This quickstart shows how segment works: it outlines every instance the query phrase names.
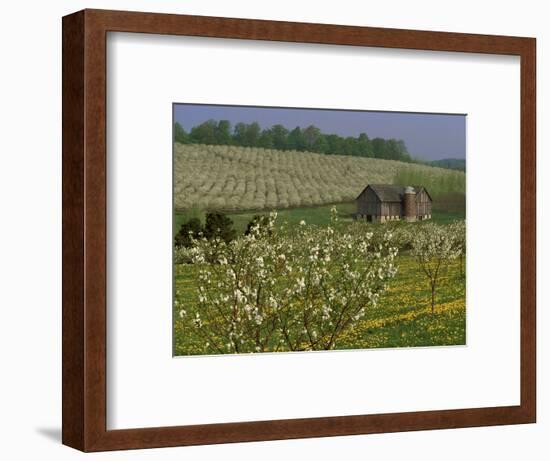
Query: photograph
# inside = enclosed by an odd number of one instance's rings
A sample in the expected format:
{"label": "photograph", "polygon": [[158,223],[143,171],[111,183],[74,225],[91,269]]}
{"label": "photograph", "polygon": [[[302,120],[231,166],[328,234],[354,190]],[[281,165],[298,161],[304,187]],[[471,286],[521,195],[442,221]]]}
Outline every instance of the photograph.
{"label": "photograph", "polygon": [[348,350],[408,347],[455,346],[466,345],[466,114],[434,113],[173,103],[173,356]]}

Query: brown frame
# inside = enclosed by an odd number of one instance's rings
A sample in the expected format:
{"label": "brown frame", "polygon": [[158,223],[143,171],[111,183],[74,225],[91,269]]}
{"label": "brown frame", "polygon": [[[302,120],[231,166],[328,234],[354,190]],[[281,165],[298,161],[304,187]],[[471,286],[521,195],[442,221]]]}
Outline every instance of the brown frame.
{"label": "brown frame", "polygon": [[[83,451],[96,451],[345,435],[524,423],[536,422],[536,203],[535,164],[536,134],[535,128],[536,102],[535,38],[528,38],[421,31],[177,15],[96,10],[83,10],[63,18],[63,356],[62,443]],[[516,406],[280,420],[118,430],[106,430],[106,66],[106,37],[108,31],[145,33],[376,47],[514,55],[521,57],[521,404]]]}

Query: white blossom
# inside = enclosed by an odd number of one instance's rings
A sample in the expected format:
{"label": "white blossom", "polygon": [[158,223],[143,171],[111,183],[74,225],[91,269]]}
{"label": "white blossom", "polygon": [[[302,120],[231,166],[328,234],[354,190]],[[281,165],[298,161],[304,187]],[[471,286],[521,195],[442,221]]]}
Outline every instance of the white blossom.
{"label": "white blossom", "polygon": [[[389,243],[392,239],[384,233],[375,235],[363,227],[352,226],[341,229],[336,210],[332,209],[330,226],[323,228],[306,224],[304,220],[290,233],[284,232],[282,227],[275,227],[276,213],[270,214],[267,225],[253,225],[249,234],[230,242],[197,240],[193,252],[193,262],[199,265],[197,298],[199,314],[195,317],[194,325],[204,331],[206,348],[233,352],[254,352],[272,349],[276,345],[282,350],[334,349],[339,337],[361,319],[370,308],[375,308],[380,294],[387,288],[387,282],[397,273],[394,261],[398,249]],[[213,343],[211,339],[226,331],[226,338],[219,338],[219,344]]]}

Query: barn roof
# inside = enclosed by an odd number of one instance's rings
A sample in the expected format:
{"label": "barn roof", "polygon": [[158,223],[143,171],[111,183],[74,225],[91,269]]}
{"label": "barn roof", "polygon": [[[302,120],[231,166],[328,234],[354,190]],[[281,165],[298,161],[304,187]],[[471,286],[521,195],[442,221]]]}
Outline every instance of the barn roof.
{"label": "barn roof", "polygon": [[[380,200],[384,202],[401,202],[403,197],[405,186],[388,184],[370,184],[358,195],[360,196],[366,189],[370,187]],[[423,189],[429,194],[426,189],[422,186],[412,186],[417,194]],[[431,195],[430,198],[431,201]]]}

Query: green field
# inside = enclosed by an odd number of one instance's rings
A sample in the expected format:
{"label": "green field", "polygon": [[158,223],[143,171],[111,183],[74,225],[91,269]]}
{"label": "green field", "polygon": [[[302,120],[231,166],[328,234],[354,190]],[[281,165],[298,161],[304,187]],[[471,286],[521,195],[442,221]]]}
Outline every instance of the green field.
{"label": "green field", "polygon": [[[434,313],[431,304],[431,292],[426,274],[413,255],[423,228],[431,229],[425,250],[435,246],[431,242],[451,241],[454,249],[466,248],[456,233],[457,225],[449,224],[465,220],[465,173],[436,167],[370,158],[230,146],[186,145],[176,144],[174,148],[174,234],[191,218],[199,218],[203,230],[193,232],[203,237],[190,244],[178,243],[177,261],[187,263],[174,265],[174,355],[252,351],[294,350],[329,349],[356,349],[465,344],[465,278],[457,252],[441,268]],[[395,222],[385,224],[353,223],[353,215],[356,211],[355,197],[370,183],[423,185],[433,198],[432,224]],[[361,265],[387,251],[390,245],[383,235],[394,227],[394,238],[406,240],[394,245],[402,250],[391,262],[398,271],[386,280],[381,264],[375,271]],[[220,211],[232,220],[224,225],[235,230],[225,242],[207,235],[206,214]],[[354,301],[361,311],[361,316],[352,315],[353,326],[337,336],[326,331],[341,325],[337,312],[340,300],[347,306]],[[248,224],[258,215],[268,215],[272,210],[277,212],[276,222],[272,222],[268,233],[256,241],[254,235],[244,236]],[[298,343],[294,344],[286,332],[293,315],[303,316],[304,325],[292,331]],[[307,344],[302,338],[314,317],[317,329]],[[307,275],[316,288],[306,294],[298,290]],[[371,302],[373,293],[377,296],[377,283],[384,284],[380,300]],[[365,255],[367,235],[378,237]],[[274,341],[272,334],[277,325],[278,337],[286,346]],[[334,206],[339,219],[331,223],[331,210]],[[317,252],[320,245],[326,246],[320,260]],[[355,302],[362,290],[367,292],[367,297]],[[268,335],[264,343],[259,340],[260,334]],[[363,249],[362,258],[357,257],[358,247]],[[271,309],[278,314],[263,317]],[[445,257],[442,247],[441,253],[431,258]],[[202,251],[200,260],[195,256],[198,250]],[[283,307],[278,305],[277,297],[282,299]],[[250,349],[253,340],[256,349]]]}
{"label": "green field", "polygon": [[[356,206],[354,202],[349,202],[332,205],[324,205],[313,207],[301,207],[277,210],[279,222],[286,222],[290,225],[296,225],[303,220],[308,224],[325,226],[328,225],[330,218],[330,210],[334,205],[338,212],[340,220],[346,222],[352,222],[352,215],[356,210]],[[262,214],[267,214],[268,210],[260,210],[256,211],[230,212],[226,214],[232,219],[236,231],[240,234],[244,233],[247,225],[255,215]],[[435,209],[432,215],[432,220],[437,223],[442,224],[447,224],[457,220],[465,219],[465,215],[464,211],[455,211],[451,212]],[[182,223],[192,217],[197,217],[204,223],[205,214],[202,210],[195,208],[185,212],[176,212],[174,216],[174,232],[178,231]],[[381,224],[369,224],[372,226],[377,226]]]}
{"label": "green field", "polygon": [[[398,272],[389,289],[382,297],[380,303],[360,321],[357,327],[347,332],[338,344],[335,349],[350,349],[458,345],[466,344],[466,331],[465,281],[461,268],[461,263],[456,259],[445,273],[437,293],[435,314],[431,314],[429,284],[412,256],[402,255],[397,258]],[[199,268],[197,265],[175,265],[175,292],[178,303],[192,313],[196,307],[197,299],[196,275]],[[198,336],[195,327],[179,318],[179,308],[174,308],[174,355],[200,354],[203,340]]]}

